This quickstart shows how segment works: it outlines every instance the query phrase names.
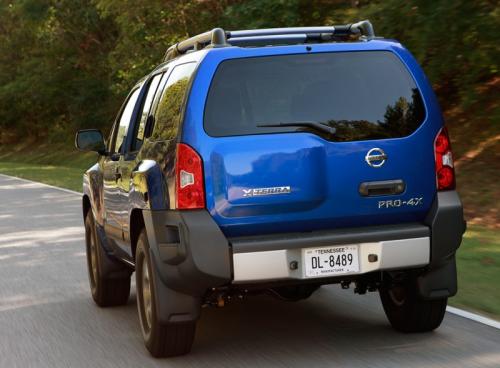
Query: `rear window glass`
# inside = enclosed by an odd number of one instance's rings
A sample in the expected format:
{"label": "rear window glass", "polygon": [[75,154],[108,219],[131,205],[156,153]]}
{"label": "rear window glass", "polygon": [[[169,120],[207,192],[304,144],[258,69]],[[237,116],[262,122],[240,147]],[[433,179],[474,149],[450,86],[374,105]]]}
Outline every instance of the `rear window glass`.
{"label": "rear window glass", "polygon": [[389,52],[370,51],[276,56],[227,60],[220,64],[211,84],[205,108],[204,125],[206,132],[213,137],[311,130],[306,127],[262,127],[257,125],[311,121],[326,124],[336,128],[336,133],[332,140],[341,141],[393,138],[409,135],[419,127],[425,118],[423,103],[415,83],[404,66],[396,56]]}

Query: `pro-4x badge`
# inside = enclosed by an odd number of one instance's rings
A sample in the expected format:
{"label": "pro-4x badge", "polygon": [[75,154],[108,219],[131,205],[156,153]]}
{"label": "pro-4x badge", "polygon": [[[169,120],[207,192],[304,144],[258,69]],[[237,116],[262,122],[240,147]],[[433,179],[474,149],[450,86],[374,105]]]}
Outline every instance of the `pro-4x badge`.
{"label": "pro-4x badge", "polygon": [[289,186],[283,186],[279,187],[260,188],[248,189],[242,189],[243,193],[243,197],[268,196],[267,195],[287,194],[291,193],[291,187]]}

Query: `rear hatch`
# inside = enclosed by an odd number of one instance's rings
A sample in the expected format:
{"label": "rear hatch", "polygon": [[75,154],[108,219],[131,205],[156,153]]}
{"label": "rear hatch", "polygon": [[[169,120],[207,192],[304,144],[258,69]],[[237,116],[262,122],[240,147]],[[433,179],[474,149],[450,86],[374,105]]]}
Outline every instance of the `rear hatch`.
{"label": "rear hatch", "polygon": [[[205,106],[204,127],[210,138],[210,151],[203,150],[208,209],[227,236],[303,231],[420,221],[425,217],[436,191],[432,130],[425,129],[426,115],[423,100],[413,78],[396,54],[386,51],[357,51],[301,54],[232,59],[221,62],[212,81]],[[335,128],[335,133],[329,132],[325,127]]]}

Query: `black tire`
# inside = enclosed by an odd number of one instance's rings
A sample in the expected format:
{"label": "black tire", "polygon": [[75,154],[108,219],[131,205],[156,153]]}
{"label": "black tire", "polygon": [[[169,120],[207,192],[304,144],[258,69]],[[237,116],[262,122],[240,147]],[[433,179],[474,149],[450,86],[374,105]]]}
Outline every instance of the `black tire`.
{"label": "black tire", "polygon": [[410,333],[431,331],[439,327],[444,317],[447,304],[447,298],[435,300],[425,300],[420,298],[414,278],[410,278],[406,281],[391,288],[383,288],[379,291],[384,310],[389,321],[394,329],[401,332]]}
{"label": "black tire", "polygon": [[[130,273],[125,266],[119,265],[117,261],[110,260],[102,248],[97,235],[92,211],[88,211],[85,220],[85,232],[87,261],[89,280],[92,297],[96,304],[101,307],[106,307],[117,306],[126,304],[129,298],[131,278]],[[116,275],[105,275],[104,270],[106,266],[122,270],[121,274],[118,278]]]}
{"label": "black tire", "polygon": [[195,322],[185,323],[173,323],[161,324],[158,319],[156,308],[156,297],[153,273],[152,261],[150,257],[148,240],[144,229],[139,236],[136,251],[136,276],[137,304],[140,323],[146,347],[153,357],[169,357],[182,355],[190,352],[194,339],[196,324]]}

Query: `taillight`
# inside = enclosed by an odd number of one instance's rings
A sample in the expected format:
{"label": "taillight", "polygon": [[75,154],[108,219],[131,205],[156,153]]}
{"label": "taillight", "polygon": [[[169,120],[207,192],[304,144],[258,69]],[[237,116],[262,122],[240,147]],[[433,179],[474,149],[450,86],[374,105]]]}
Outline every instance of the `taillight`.
{"label": "taillight", "polygon": [[199,209],[205,207],[204,181],[203,176],[202,161],[200,157],[194,149],[187,145],[182,143],[177,143],[176,160],[176,209]]}
{"label": "taillight", "polygon": [[438,190],[450,190],[455,188],[455,174],[451,146],[447,130],[444,126],[436,137],[434,145],[435,153],[435,161],[437,185]]}

